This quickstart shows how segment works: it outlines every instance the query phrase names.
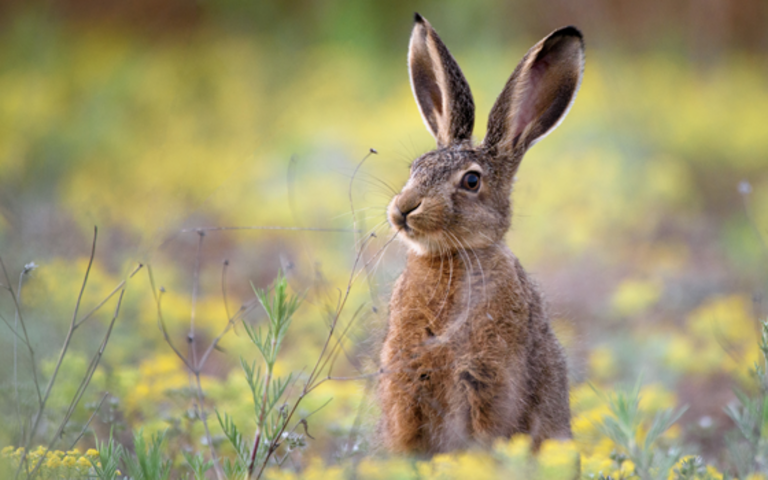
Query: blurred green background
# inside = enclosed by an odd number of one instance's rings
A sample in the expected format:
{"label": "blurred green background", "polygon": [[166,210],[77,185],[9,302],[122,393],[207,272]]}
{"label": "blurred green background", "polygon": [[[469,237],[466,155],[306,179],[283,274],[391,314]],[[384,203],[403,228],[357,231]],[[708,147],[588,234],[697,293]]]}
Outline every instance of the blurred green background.
{"label": "blurred green background", "polygon": [[[747,370],[757,358],[758,319],[766,317],[766,232],[768,216],[768,4],[763,0],[535,2],[531,0],[433,1],[123,1],[70,0],[45,2],[0,1],[0,252],[14,285],[27,262],[39,265],[23,282],[22,305],[44,379],[48,376],[61,346],[87,263],[93,225],[101,232],[83,308],[95,305],[138,263],[151,264],[158,284],[168,290],[164,302],[174,342],[183,346],[188,330],[198,235],[181,230],[205,226],[271,226],[352,229],[348,192],[352,172],[371,147],[379,153],[365,160],[352,189],[360,227],[379,233],[366,255],[373,255],[389,238],[383,209],[407,178],[409,162],[434,147],[411,96],[405,59],[414,9],[428,18],[457,59],[473,89],[477,108],[476,139],[482,139],[489,109],[516,64],[528,48],[556,27],[574,23],[583,31],[588,51],[585,78],[575,105],[559,129],[529,152],[516,178],[514,224],[507,241],[546,294],[558,335],[569,351],[573,385],[643,381],[668,394],[669,402],[689,405],[678,432],[680,439],[716,461],[722,454],[722,433],[733,427],[721,408],[735,399],[731,387],[749,388]],[[227,325],[221,292],[222,261],[229,260],[228,284],[231,309],[254,298],[249,283],[265,288],[282,267],[296,291],[310,291],[287,342],[283,370],[300,369],[314,362],[324,337],[324,314],[345,286],[356,253],[352,232],[241,230],[208,232],[202,246],[197,328],[203,346]],[[111,392],[110,406],[93,423],[99,436],[118,424],[126,442],[130,428],[172,429],[182,441],[199,446],[200,429],[190,417],[189,377],[161,337],[146,270],[129,281],[124,306],[104,358],[67,435],[76,435],[104,391]],[[386,314],[387,295],[404,262],[405,249],[393,243],[372,272],[357,279],[350,304],[368,311],[352,328],[345,355],[335,368],[339,375],[373,372]],[[358,419],[372,433],[377,415],[370,381],[331,383],[308,402],[307,410],[335,399],[316,416],[317,441],[310,448],[330,458]],[[251,435],[253,414],[237,358],[256,358],[252,346],[239,329],[228,335],[206,368],[205,384],[212,405],[231,412]],[[20,348],[14,361],[13,335],[7,330],[0,337],[0,444],[18,444],[19,435],[13,381],[15,363],[26,410],[34,403],[29,360]],[[46,438],[60,418],[115,307],[111,301],[88,328],[75,336],[39,437]],[[1,292],[0,315],[14,323],[12,297]],[[259,322],[263,316],[254,309],[247,321]]]}

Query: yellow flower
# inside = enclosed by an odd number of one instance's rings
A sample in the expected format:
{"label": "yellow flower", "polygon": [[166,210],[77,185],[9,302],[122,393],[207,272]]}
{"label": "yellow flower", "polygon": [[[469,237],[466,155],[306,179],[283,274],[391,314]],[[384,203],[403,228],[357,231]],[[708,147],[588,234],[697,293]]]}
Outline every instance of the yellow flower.
{"label": "yellow flower", "polygon": [[635,469],[634,463],[630,460],[626,460],[621,464],[621,468],[615,469],[611,472],[611,476],[615,478],[626,478],[630,475],[634,473]]}
{"label": "yellow flower", "polygon": [[[580,413],[573,418],[572,423],[572,428],[574,439],[583,453],[592,454],[595,446],[605,439],[598,427],[606,416],[611,415],[610,410],[606,404],[602,403],[591,409]],[[612,442],[609,451],[613,449]]]}
{"label": "yellow flower", "polygon": [[84,457],[80,457],[77,461],[78,466],[83,467],[88,469],[92,466],[91,462],[88,458],[83,456]]}
{"label": "yellow flower", "polygon": [[706,468],[706,470],[707,474],[713,477],[718,480],[722,480],[724,475],[713,466],[709,465]]}
{"label": "yellow flower", "polygon": [[417,467],[417,469],[420,478],[429,479],[436,479],[445,477],[450,472],[455,470],[456,464],[455,459],[449,454],[442,454],[434,456],[429,462],[420,462]]}
{"label": "yellow flower", "polygon": [[498,440],[494,448],[495,451],[512,459],[526,458],[530,455],[531,447],[531,440],[529,436],[525,435],[515,435],[508,441]]}
{"label": "yellow flower", "polygon": [[313,458],[310,462],[308,467],[303,473],[302,478],[306,480],[342,480],[344,476],[342,467],[334,466],[328,467],[324,466],[322,460],[318,458]]}
{"label": "yellow flower", "polygon": [[456,459],[457,461],[456,470],[452,474],[454,478],[463,479],[471,478],[478,480],[494,480],[499,477],[495,469],[496,465],[492,458],[486,454],[481,452],[470,452],[459,455]]}
{"label": "yellow flower", "polygon": [[75,458],[71,456],[67,455],[62,460],[62,464],[67,467],[71,467],[75,466],[76,462]]}
{"label": "yellow flower", "polygon": [[15,447],[11,446],[5,446],[0,453],[1,455],[5,457],[10,456],[10,455],[13,451],[14,453]]}
{"label": "yellow flower", "polygon": [[538,454],[538,458],[541,465],[563,466],[564,465],[572,466],[577,455],[575,444],[572,440],[557,440],[551,439],[543,442]]}
{"label": "yellow flower", "polygon": [[579,455],[574,442],[570,440],[546,440],[542,445],[538,455],[539,469],[540,467],[539,476],[548,480],[561,478],[564,479],[572,479],[578,468]]}
{"label": "yellow flower", "polygon": [[[691,370],[697,373],[705,373],[723,371],[731,373],[745,381],[747,370],[743,365],[752,365],[760,356],[756,340],[759,333],[752,316],[751,302],[746,296],[717,297],[708,301],[689,315],[687,330],[696,342],[696,362],[692,364]],[[727,350],[722,345],[728,345]]]}
{"label": "yellow flower", "polygon": [[616,374],[616,360],[612,350],[607,347],[597,347],[590,353],[589,360],[591,375],[600,380],[604,380],[610,378]]}
{"label": "yellow flower", "polygon": [[650,413],[675,407],[677,404],[677,400],[675,394],[667,390],[663,386],[656,384],[643,386],[640,393],[640,401],[639,406],[641,410]]}
{"label": "yellow flower", "polygon": [[761,474],[757,473],[754,473],[750,475],[744,480],[767,480],[767,477]]}
{"label": "yellow flower", "polygon": [[383,461],[376,461],[371,458],[366,458],[361,461],[357,468],[357,477],[363,480],[387,480],[391,478],[408,478],[413,476],[413,467],[411,463],[402,458],[393,457]]}
{"label": "yellow flower", "polygon": [[657,302],[661,295],[662,291],[661,285],[657,282],[637,280],[625,280],[618,287],[612,299],[615,310],[622,316],[629,316],[641,313],[648,308],[652,306]]}
{"label": "yellow flower", "polygon": [[46,461],[45,466],[50,469],[55,469],[62,465],[60,464],[62,463],[58,456],[53,455]]}
{"label": "yellow flower", "polygon": [[93,457],[97,457],[99,456],[99,452],[95,449],[91,448],[86,451],[86,455],[89,456]]}
{"label": "yellow flower", "polygon": [[265,471],[265,476],[266,480],[296,480],[298,477],[296,473],[286,469],[273,468]]}
{"label": "yellow flower", "polygon": [[613,461],[606,455],[596,453],[596,454],[588,456],[584,455],[581,456],[581,465],[582,473],[586,475],[589,474],[597,476],[601,473],[607,474],[613,466]]}
{"label": "yellow flower", "polygon": [[675,370],[687,372],[691,372],[697,370],[698,358],[696,351],[696,347],[691,339],[688,335],[677,333],[671,333],[668,338],[668,342],[664,356],[664,360],[667,366]]}
{"label": "yellow flower", "polygon": [[[678,476],[676,473],[683,465],[685,462],[694,457],[695,456],[689,455],[681,458],[669,472],[668,480],[675,480]],[[722,480],[723,476],[714,466],[708,465],[706,468],[707,478],[710,478],[718,480]],[[701,478],[698,474],[694,478],[699,479]]]}

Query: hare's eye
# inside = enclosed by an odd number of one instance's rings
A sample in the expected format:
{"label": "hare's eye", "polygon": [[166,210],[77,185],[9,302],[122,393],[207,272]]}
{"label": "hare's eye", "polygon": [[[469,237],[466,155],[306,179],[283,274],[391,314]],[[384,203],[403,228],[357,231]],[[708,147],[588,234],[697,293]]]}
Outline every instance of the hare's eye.
{"label": "hare's eye", "polygon": [[467,190],[474,192],[478,191],[481,183],[480,174],[476,172],[471,171],[466,173],[463,177],[461,181],[461,187]]}

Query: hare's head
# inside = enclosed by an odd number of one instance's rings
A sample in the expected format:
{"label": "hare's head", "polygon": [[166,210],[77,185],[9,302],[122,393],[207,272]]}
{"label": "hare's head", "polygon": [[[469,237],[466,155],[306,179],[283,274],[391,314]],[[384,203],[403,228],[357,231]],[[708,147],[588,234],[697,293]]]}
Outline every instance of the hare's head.
{"label": "hare's head", "polygon": [[457,63],[429,23],[416,13],[408,56],[411,86],[425,125],[437,141],[437,149],[423,155],[412,163],[410,177],[400,193],[393,198],[388,209],[389,221],[414,252],[427,255],[487,246],[502,239],[509,227],[511,215],[510,197],[514,175],[527,149],[556,128],[570,109],[581,81],[584,62],[583,37],[575,27],[566,27],[553,32],[531,48],[514,71],[491,110],[486,137],[480,145],[473,147],[471,137],[474,124],[474,104],[469,86]]}

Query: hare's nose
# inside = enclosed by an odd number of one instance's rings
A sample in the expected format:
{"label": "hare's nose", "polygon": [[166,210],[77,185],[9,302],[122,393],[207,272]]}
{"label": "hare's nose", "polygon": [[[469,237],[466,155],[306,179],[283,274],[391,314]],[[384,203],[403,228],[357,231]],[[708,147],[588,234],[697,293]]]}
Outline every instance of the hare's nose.
{"label": "hare's nose", "polygon": [[396,207],[403,219],[404,222],[409,214],[419,208],[421,204],[420,200],[417,204],[409,204],[402,206],[397,204]]}
{"label": "hare's nose", "polygon": [[400,196],[392,205],[393,208],[390,209],[390,220],[395,227],[409,229],[407,222],[407,216],[413,212],[421,206],[421,199],[405,196],[406,197]]}

